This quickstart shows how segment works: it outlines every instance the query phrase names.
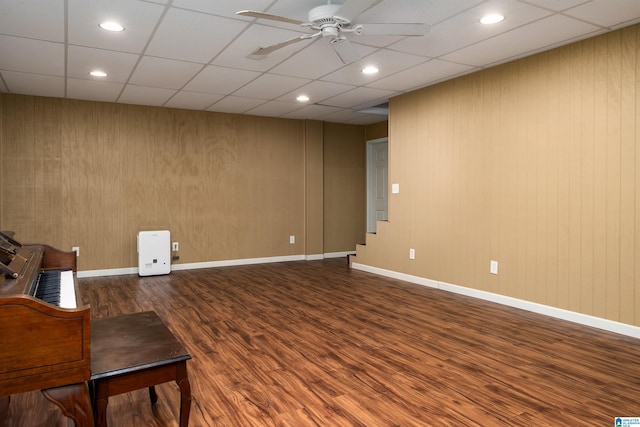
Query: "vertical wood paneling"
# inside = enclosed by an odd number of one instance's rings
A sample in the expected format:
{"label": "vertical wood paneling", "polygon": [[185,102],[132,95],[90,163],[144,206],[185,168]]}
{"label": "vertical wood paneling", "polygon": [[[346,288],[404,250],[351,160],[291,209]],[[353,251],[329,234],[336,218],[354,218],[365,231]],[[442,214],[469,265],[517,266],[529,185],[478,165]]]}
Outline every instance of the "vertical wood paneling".
{"label": "vertical wood paneling", "polygon": [[[503,137],[504,127],[499,115],[503,102],[503,81],[499,76],[499,72],[494,75],[485,74],[487,91],[495,95],[491,97],[483,96],[483,110],[496,112],[490,116],[488,124],[491,129],[495,129],[495,134],[485,134],[484,143],[480,148],[486,150],[487,156],[487,166],[490,173],[489,187],[485,191],[485,196],[489,202],[487,241],[490,246],[488,254],[489,261],[494,260],[506,260],[506,254],[503,250],[504,246],[503,237],[505,233],[505,217],[499,213],[505,211],[499,207],[503,204],[504,198],[496,197],[496,193],[503,193],[505,181],[497,165],[505,163],[505,155],[507,148]],[[503,268],[499,276],[490,275],[487,282],[487,291],[506,295],[505,278],[511,274],[512,270]],[[480,269],[475,279],[476,284],[481,282],[487,267],[487,260],[479,259],[480,266],[484,260],[484,270]],[[496,212],[496,215],[491,215],[490,212]],[[485,149],[490,146],[490,150]]]}
{"label": "vertical wood paneling", "polygon": [[607,67],[607,36],[595,38],[595,54],[594,111],[591,118],[594,124],[593,132],[595,141],[594,190],[594,220],[593,224],[595,248],[593,261],[594,267],[594,300],[593,315],[600,317],[606,317],[605,303],[607,298],[606,265],[606,227],[605,229],[607,207],[606,152],[607,144],[606,121],[602,119],[607,117],[607,87],[606,83]]}
{"label": "vertical wood paneling", "polygon": [[570,76],[568,81],[569,89],[568,95],[569,103],[568,114],[566,118],[566,125],[569,129],[569,180],[568,184],[569,192],[569,208],[568,241],[569,252],[568,279],[566,286],[566,305],[560,307],[575,311],[580,310],[581,290],[580,284],[581,280],[581,256],[582,246],[580,230],[582,226],[582,201],[580,191],[582,130],[583,120],[581,115],[583,91],[581,87],[582,79],[582,73],[580,49],[581,45],[573,44],[565,48],[566,56],[563,62],[567,65],[566,74]]}
{"label": "vertical wood paneling", "polygon": [[324,136],[323,157],[325,164],[323,176],[325,193],[324,198],[324,253],[354,251],[356,244],[365,242],[366,218],[366,153],[365,128],[359,126],[329,123],[325,123],[323,132]]}
{"label": "vertical wood paneling", "polygon": [[635,44],[636,48],[635,83],[635,92],[636,96],[635,101],[635,117],[634,122],[636,125],[636,131],[633,137],[636,149],[634,158],[636,170],[634,178],[634,226],[635,230],[634,235],[634,275],[635,275],[633,283],[634,289],[634,296],[633,300],[634,308],[634,320],[633,324],[640,324],[640,290],[640,259],[640,195],[638,194],[640,187],[640,157],[640,132],[637,125],[640,121],[640,108],[636,108],[640,103],[640,73],[637,71],[640,70],[640,54],[637,53],[640,45],[640,31],[636,25],[635,29],[636,31]]}
{"label": "vertical wood paneling", "polygon": [[[410,186],[418,182],[411,201],[391,197],[389,228],[374,243],[385,248],[419,246],[415,262],[408,265],[385,252],[369,249],[358,262],[518,298],[635,325],[640,325],[640,282],[635,271],[640,271],[639,223],[640,162],[638,124],[640,70],[638,26],[633,26],[437,85],[393,100],[390,119],[390,181]],[[489,260],[499,260],[499,276],[488,275]],[[399,226],[392,218],[405,218],[410,224]],[[406,148],[419,145],[417,153]],[[405,229],[413,230],[407,239]]]}
{"label": "vertical wood paneling", "polygon": [[[546,195],[547,203],[546,211],[544,215],[547,226],[546,233],[540,237],[544,243],[546,256],[543,263],[546,270],[546,274],[537,285],[545,290],[540,301],[553,301],[557,292],[559,267],[558,262],[559,249],[557,240],[559,225],[559,177],[560,173],[557,140],[561,118],[557,115],[550,115],[546,117],[544,113],[546,128],[541,136],[546,142],[545,154],[547,167],[546,188],[540,190]],[[547,99],[542,105],[543,111],[558,111],[560,100],[560,86],[559,69],[560,55],[556,49],[547,54],[547,66],[543,68],[541,76],[547,83]]]}
{"label": "vertical wood paneling", "polygon": [[620,126],[621,114],[621,38],[622,32],[618,31],[607,35],[608,44],[607,81],[606,138],[607,143],[606,156],[606,171],[607,193],[606,204],[607,208],[606,215],[606,280],[607,297],[605,313],[607,318],[619,320],[620,310],[620,252],[621,184],[620,180],[621,166]]}
{"label": "vertical wood paneling", "polygon": [[[14,230],[23,242],[42,241],[64,249],[80,245],[79,270],[133,267],[137,265],[136,234],[142,230],[165,228],[172,230],[173,241],[180,241],[180,262],[196,262],[253,257],[271,257],[304,253],[304,153],[302,121],[287,120],[105,103],[67,100],[0,94],[2,105],[0,144],[2,166],[0,229]],[[289,235],[296,235],[296,245],[289,245]]]}
{"label": "vertical wood paneling", "polygon": [[[3,145],[2,140],[4,133],[4,103],[2,99],[0,99],[0,167],[2,171],[6,170],[4,158],[4,143]],[[5,174],[0,172],[0,195],[4,196],[0,198],[0,224],[3,224],[4,220],[5,208],[5,199],[3,190],[6,188],[5,183]]]}
{"label": "vertical wood paneling", "polygon": [[323,138],[323,124],[319,121],[309,120],[305,122],[305,229],[306,255],[324,254],[323,199]]}
{"label": "vertical wood paneling", "polygon": [[634,308],[635,279],[634,274],[634,254],[636,247],[634,224],[634,211],[636,195],[635,181],[636,167],[636,136],[635,112],[636,88],[636,26],[622,31],[621,50],[621,83],[620,87],[621,99],[620,143],[621,147],[620,152],[621,157],[620,172],[621,191],[620,218],[620,312],[619,320],[625,323],[633,323],[635,319]]}
{"label": "vertical wood paneling", "polygon": [[366,126],[365,130],[366,136],[367,141],[388,137],[388,121],[384,121],[377,123]]}
{"label": "vertical wood paneling", "polygon": [[498,213],[501,229],[500,235],[500,246],[501,250],[498,258],[501,283],[501,288],[504,295],[517,296],[518,272],[518,251],[514,250],[514,238],[520,226],[516,216],[519,193],[519,189],[517,177],[518,171],[518,148],[513,138],[519,126],[515,120],[504,120],[511,111],[511,106],[517,106],[521,100],[514,88],[517,77],[517,64],[508,64],[497,70],[497,77],[502,83],[502,104],[496,115],[501,119],[499,125],[503,130],[499,136],[503,137],[496,142],[504,154],[493,167],[501,172],[499,189],[494,198],[500,200]]}
{"label": "vertical wood paneling", "polygon": [[595,43],[593,38],[581,43],[583,68],[581,72],[582,108],[581,156],[580,196],[582,200],[581,216],[582,220],[579,232],[581,237],[580,280],[580,297],[579,306],[584,313],[593,313],[594,303],[594,255],[597,243],[594,239],[594,225],[595,218],[594,214],[595,200],[594,193],[595,183],[595,167],[596,163],[595,150],[594,124],[596,120],[594,115],[595,107],[594,77],[595,73]]}

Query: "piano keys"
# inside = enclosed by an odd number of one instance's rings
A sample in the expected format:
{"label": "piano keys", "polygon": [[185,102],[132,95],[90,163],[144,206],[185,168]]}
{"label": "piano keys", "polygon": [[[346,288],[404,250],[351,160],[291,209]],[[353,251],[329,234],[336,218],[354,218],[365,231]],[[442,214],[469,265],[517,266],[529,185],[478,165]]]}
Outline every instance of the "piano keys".
{"label": "piano keys", "polygon": [[64,308],[76,308],[76,298],[72,270],[65,270],[56,269],[52,270],[44,270],[40,272],[35,283],[35,289],[34,296],[42,301]]}
{"label": "piano keys", "polygon": [[0,356],[0,420],[5,418],[10,395],[14,394],[41,390],[45,397],[60,407],[65,415],[73,420],[77,426],[93,426],[93,417],[87,385],[90,375],[90,306],[82,305],[76,277],[76,258],[74,252],[63,252],[45,244],[23,245],[5,233],[0,233]]}

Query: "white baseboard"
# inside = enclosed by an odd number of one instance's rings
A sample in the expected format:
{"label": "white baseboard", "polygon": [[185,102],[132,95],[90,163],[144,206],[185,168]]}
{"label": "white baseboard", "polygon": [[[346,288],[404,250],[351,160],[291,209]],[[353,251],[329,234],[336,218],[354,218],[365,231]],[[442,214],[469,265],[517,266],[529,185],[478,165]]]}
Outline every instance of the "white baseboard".
{"label": "white baseboard", "polygon": [[580,324],[640,339],[640,327],[571,311],[502,295],[451,284],[393,271],[354,262],[352,268],[380,275],[442,290],[497,303],[504,305],[521,309]]}
{"label": "white baseboard", "polygon": [[324,258],[336,258],[345,257],[349,255],[357,253],[354,251],[356,250],[352,251],[340,252],[326,253],[324,254]]}
{"label": "white baseboard", "polygon": [[172,265],[172,271],[185,270],[220,267],[245,265],[266,263],[270,263],[305,260],[304,255],[293,255],[291,256],[268,257],[260,258],[237,259],[231,260],[213,261],[196,263],[176,264]]}
{"label": "white baseboard", "polygon": [[352,254],[355,254],[355,251],[348,251],[344,252],[338,252],[319,254],[306,255],[305,259],[309,261],[315,260],[319,260],[333,258],[338,258],[345,257]]}
{"label": "white baseboard", "polygon": [[[241,259],[179,264],[173,264],[171,268],[172,271],[197,269],[256,264],[306,260],[310,261],[315,260],[321,260],[327,258],[332,258],[345,257],[349,254],[355,253],[355,251],[350,251],[346,252],[341,252],[307,255],[299,255],[272,257]],[[126,268],[77,271],[77,278],[97,277],[121,275],[138,274],[138,267]]]}
{"label": "white baseboard", "polygon": [[125,275],[134,274],[138,274],[138,268],[137,267],[133,268],[123,268],[113,269],[95,270],[77,271],[77,278],[99,277],[108,276]]}

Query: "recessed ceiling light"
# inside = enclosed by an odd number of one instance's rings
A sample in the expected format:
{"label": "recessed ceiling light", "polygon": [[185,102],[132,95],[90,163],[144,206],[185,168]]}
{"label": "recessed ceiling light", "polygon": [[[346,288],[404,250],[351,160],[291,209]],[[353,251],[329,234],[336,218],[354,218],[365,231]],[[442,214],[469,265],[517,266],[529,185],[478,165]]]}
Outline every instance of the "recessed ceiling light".
{"label": "recessed ceiling light", "polygon": [[308,102],[310,98],[306,95],[300,95],[295,99],[300,102]]}
{"label": "recessed ceiling light", "polygon": [[379,69],[376,67],[372,65],[369,65],[362,69],[362,73],[372,75],[370,74],[374,74],[378,73]]}
{"label": "recessed ceiling light", "polygon": [[98,77],[106,77],[107,75],[107,73],[98,70],[94,70],[89,73],[91,76]]}
{"label": "recessed ceiling light", "polygon": [[505,19],[505,15],[495,14],[488,14],[481,18],[480,21],[483,24],[495,24],[501,22]]}
{"label": "recessed ceiling light", "polygon": [[109,22],[104,22],[100,24],[99,23],[99,27],[105,30],[116,32],[119,32],[124,31],[124,27],[121,25],[117,23],[112,21],[107,21]]}

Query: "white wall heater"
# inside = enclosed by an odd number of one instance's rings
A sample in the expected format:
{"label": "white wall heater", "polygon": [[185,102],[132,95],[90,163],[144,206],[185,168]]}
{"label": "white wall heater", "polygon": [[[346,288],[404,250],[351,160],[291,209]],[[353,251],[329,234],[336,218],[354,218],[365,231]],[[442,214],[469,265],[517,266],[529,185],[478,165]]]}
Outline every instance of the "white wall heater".
{"label": "white wall heater", "polygon": [[171,273],[171,257],[170,234],[169,230],[160,230],[156,231],[142,231],[137,234],[137,248],[139,265],[138,270],[140,276],[161,275]]}

